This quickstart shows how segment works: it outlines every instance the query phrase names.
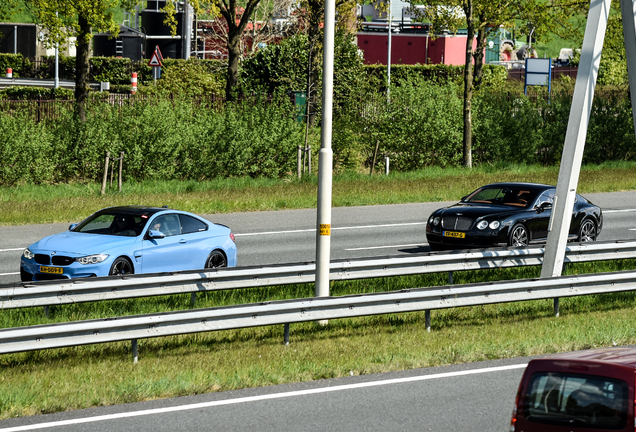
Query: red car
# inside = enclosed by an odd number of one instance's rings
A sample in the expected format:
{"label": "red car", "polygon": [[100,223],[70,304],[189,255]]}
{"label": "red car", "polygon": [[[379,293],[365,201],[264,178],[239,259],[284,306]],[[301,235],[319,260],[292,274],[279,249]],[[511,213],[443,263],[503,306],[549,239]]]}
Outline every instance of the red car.
{"label": "red car", "polygon": [[636,348],[609,348],[560,354],[533,360],[528,365],[521,380],[512,416],[510,432],[560,432],[627,431],[634,432],[635,428],[636,382]]}

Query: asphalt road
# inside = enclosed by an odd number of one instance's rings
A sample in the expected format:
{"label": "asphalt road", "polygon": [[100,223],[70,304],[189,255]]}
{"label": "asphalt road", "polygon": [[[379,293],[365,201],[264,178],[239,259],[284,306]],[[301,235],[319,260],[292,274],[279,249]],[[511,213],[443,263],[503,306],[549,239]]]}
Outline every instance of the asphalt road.
{"label": "asphalt road", "polygon": [[367,375],[217,393],[98,408],[0,421],[0,432],[35,431],[95,432],[120,431],[150,432],[199,431],[250,431],[269,432],[292,431],[315,432],[322,431],[398,431],[483,432],[508,430],[515,396],[522,373],[529,357],[428,368],[380,374]]}
{"label": "asphalt road", "polygon": [[[429,251],[425,236],[425,221],[433,210],[446,204],[440,202],[356,207],[339,207],[332,210],[332,236],[331,259],[339,259],[416,253]],[[316,209],[311,209],[204,215],[209,220],[227,225],[234,231],[238,248],[238,265],[255,265],[315,261],[316,223]],[[19,282],[19,261],[22,250],[30,244],[45,236],[66,230],[69,223],[0,227],[0,283]],[[636,239],[636,222],[633,217],[636,210],[636,191],[585,195],[603,209],[605,217],[604,228],[598,240]]]}

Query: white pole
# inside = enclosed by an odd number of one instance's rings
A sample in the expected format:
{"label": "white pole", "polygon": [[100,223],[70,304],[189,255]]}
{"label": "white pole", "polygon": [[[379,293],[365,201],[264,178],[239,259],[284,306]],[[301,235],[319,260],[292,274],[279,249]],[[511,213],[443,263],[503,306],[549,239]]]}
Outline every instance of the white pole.
{"label": "white pole", "polygon": [[335,0],[325,0],[325,6],[323,68],[322,119],[321,138],[321,148],[319,152],[319,172],[318,176],[316,262],[316,276],[315,293],[316,297],[329,296],[330,292],[329,280],[331,219],[332,179],[332,160],[333,154],[331,146],[332,130],[334,43],[335,23]]}
{"label": "white pole", "polygon": [[[636,89],[636,9],[636,0],[620,0],[622,17],[624,38],[627,62],[628,76],[630,89]],[[631,91],[630,93],[632,106],[636,106],[636,91]],[[633,120],[635,133],[636,131],[636,109],[633,109]]]}
{"label": "white pole", "polygon": [[[54,88],[59,88],[59,43],[56,42],[55,49],[55,67],[54,84]],[[56,12],[56,17],[58,16],[58,12]]]}
{"label": "white pole", "polygon": [[391,79],[390,75],[391,71],[391,53],[392,31],[392,18],[391,1],[389,0],[388,9],[388,52],[387,57],[388,55],[387,62],[387,96],[390,92],[390,85]]}
{"label": "white pole", "polygon": [[[601,55],[610,8],[611,0],[592,0],[590,5],[577,76],[566,134],[552,213],[549,224],[547,240],[541,274],[542,278],[561,276],[566,246],[570,226],[587,131]],[[558,317],[558,312],[555,306],[555,313]]]}

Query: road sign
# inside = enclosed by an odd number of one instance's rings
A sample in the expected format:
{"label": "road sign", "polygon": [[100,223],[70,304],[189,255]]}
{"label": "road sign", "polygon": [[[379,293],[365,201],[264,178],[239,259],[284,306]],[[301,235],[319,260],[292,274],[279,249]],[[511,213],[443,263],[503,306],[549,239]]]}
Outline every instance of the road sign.
{"label": "road sign", "polygon": [[160,57],[160,55],[156,49],[153,53],[149,62],[148,65],[154,67],[161,67],[162,65]]}

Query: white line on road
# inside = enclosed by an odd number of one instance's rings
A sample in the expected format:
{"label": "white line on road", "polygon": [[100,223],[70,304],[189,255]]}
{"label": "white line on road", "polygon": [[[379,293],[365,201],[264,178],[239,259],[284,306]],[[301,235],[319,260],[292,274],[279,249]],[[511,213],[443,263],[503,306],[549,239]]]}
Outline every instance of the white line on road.
{"label": "white line on road", "polygon": [[[364,229],[373,228],[396,227],[402,226],[425,225],[427,222],[414,222],[412,223],[391,224],[371,225],[360,226],[344,227],[331,227],[332,231],[341,230]],[[314,232],[317,230],[314,228],[312,229],[291,230],[285,231],[257,232],[255,233],[235,233],[234,237],[243,236],[271,235],[277,234],[296,233],[310,232]]]}
{"label": "white line on road", "polygon": [[621,210],[602,210],[602,211],[604,214],[609,213],[629,212],[635,212],[636,210],[636,209],[623,209]]}
{"label": "white line on road", "polygon": [[13,251],[25,250],[24,249],[24,247],[20,248],[16,248],[4,249],[0,249],[0,252]]}
{"label": "white line on road", "polygon": [[494,367],[436,374],[367,382],[345,385],[271,394],[256,396],[214,401],[194,404],[137,411],[91,417],[59,421],[6,428],[0,429],[0,432],[15,432],[88,423],[159,414],[207,408],[227,405],[301,396],[347,390],[413,382],[435,379],[504,371],[525,368],[528,364],[516,364],[506,366]]}
{"label": "white line on road", "polygon": [[14,275],[18,275],[20,273],[18,272],[13,272],[11,273],[0,273],[0,276]]}
{"label": "white line on road", "polygon": [[346,251],[355,251],[362,250],[381,249],[392,248],[407,247],[424,246],[427,244],[423,244],[419,243],[417,244],[405,244],[401,245],[383,246],[367,247],[357,248],[353,248],[343,249]]}

